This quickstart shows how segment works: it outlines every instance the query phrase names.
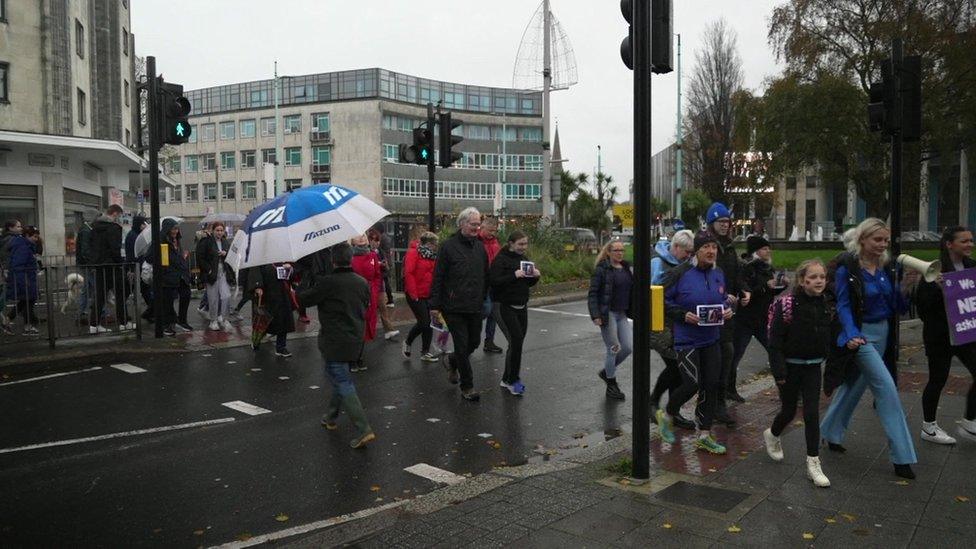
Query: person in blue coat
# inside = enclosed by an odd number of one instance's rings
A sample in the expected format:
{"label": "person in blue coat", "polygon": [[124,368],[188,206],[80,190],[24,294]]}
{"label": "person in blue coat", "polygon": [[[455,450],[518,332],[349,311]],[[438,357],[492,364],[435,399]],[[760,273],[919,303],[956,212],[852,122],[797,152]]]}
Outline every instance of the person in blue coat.
{"label": "person in blue coat", "polygon": [[18,312],[24,317],[24,335],[33,335],[38,333],[36,326],[38,321],[34,313],[34,307],[38,297],[37,277],[38,271],[38,262],[35,255],[40,238],[39,232],[34,227],[26,227],[21,235],[12,237],[7,244],[8,260],[8,275],[6,293],[6,300],[16,302],[16,309],[11,317],[11,321]]}

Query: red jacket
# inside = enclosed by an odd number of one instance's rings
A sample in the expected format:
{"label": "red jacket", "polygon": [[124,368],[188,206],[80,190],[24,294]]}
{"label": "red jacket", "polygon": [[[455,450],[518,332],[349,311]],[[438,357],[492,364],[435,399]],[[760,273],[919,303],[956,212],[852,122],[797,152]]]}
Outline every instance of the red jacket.
{"label": "red jacket", "polygon": [[383,274],[379,256],[374,250],[364,255],[354,255],[351,262],[351,266],[354,272],[364,278],[369,284],[371,292],[371,298],[369,306],[366,312],[365,323],[365,341],[372,341],[376,334],[376,323],[378,315],[378,307],[380,295],[382,291]]}
{"label": "red jacket", "polygon": [[430,297],[434,269],[436,261],[431,259],[426,259],[421,257],[417,249],[420,240],[415,240],[409,243],[409,248],[404,259],[404,274],[405,292],[411,299],[416,300],[425,299]]}
{"label": "red jacket", "polygon": [[481,232],[480,231],[478,237],[482,242],[488,257],[489,266],[501,250],[501,245],[496,237],[487,235]]}

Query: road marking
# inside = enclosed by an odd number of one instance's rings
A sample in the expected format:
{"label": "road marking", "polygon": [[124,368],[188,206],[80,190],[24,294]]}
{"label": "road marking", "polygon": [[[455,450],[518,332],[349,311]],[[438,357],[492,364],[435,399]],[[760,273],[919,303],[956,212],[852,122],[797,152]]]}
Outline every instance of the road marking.
{"label": "road marking", "polygon": [[589,314],[577,313],[562,311],[540,308],[527,308],[531,311],[553,314],[559,314],[569,316],[581,317],[586,318],[590,318]]}
{"label": "road marking", "polygon": [[122,432],[83,438],[64,440],[30,445],[12,448],[0,449],[0,454],[17,452],[52,447],[62,446],[97,441],[170,431],[181,430],[225,423],[235,421],[235,418],[230,417],[189,423]]}
{"label": "road marking", "polygon": [[287,376],[279,376],[278,379],[281,380],[288,380],[291,379]]}
{"label": "road marking", "polygon": [[490,438],[493,436],[491,433],[479,433],[478,436],[485,439]]}
{"label": "road marking", "polygon": [[254,546],[281,539],[331,527],[367,517],[381,512],[401,506],[412,500],[406,500],[392,502],[376,507],[338,516],[331,518],[250,538],[246,541],[236,541],[214,546],[218,549],[234,549]]}
{"label": "road marking", "polygon": [[12,385],[37,381],[59,377],[94,371],[103,369],[101,367],[97,366],[91,368],[69,372],[65,372],[47,375],[26,379],[3,383],[0,386]]}
{"label": "road marking", "polygon": [[316,385],[311,385],[313,386],[309,386],[309,389],[313,389],[313,390],[317,389],[321,388],[320,387]]}
{"label": "road marking", "polygon": [[233,401],[222,403],[222,405],[231,409],[253,416],[272,412],[270,410],[263,408],[238,400],[239,401]]}
{"label": "road marking", "polygon": [[419,463],[403,469],[408,472],[435,482],[450,485],[454,485],[464,481],[466,478],[446,470],[435,467],[425,463]]}
{"label": "road marking", "polygon": [[432,417],[426,419],[427,422],[436,423],[442,421],[438,418]]}
{"label": "road marking", "polygon": [[140,373],[144,373],[147,371],[145,369],[126,363],[119,364],[112,364],[111,367],[118,370],[131,374]]}

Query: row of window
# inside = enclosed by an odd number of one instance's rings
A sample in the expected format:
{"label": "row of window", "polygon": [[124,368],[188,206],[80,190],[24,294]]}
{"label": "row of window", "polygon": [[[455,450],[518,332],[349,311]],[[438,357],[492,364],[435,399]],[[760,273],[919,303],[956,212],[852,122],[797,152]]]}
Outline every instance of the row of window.
{"label": "row of window", "polygon": [[[542,142],[542,128],[537,126],[515,126],[464,124],[452,130],[454,135],[459,135],[468,139],[510,141]],[[408,132],[421,125],[425,120],[402,115],[383,114],[383,129],[403,131]],[[435,135],[439,134],[438,126],[435,126]]]}
{"label": "row of window", "polygon": [[[219,123],[219,135],[221,140],[235,140],[238,136],[242,139],[255,137],[257,124],[256,119],[244,119],[236,121],[224,121]],[[191,133],[189,143],[195,143],[199,134],[199,141],[208,142],[215,141],[218,129],[218,125],[214,123],[199,124],[197,131]],[[283,129],[284,134],[302,133],[302,115],[287,115],[282,117]],[[316,113],[311,115],[311,126],[313,132],[330,132],[329,113]],[[277,130],[275,117],[260,118],[261,132],[262,137],[274,136]]]}
{"label": "row of window", "polygon": [[[506,170],[517,171],[542,171],[542,155],[505,154],[462,152],[462,157],[452,167],[464,169]],[[394,144],[383,144],[383,158],[384,162],[399,163],[399,146]],[[439,162],[439,150],[435,150],[435,162]],[[504,157],[504,166],[501,165]]]}
{"label": "row of window", "polygon": [[[172,203],[184,201],[184,193],[186,202],[216,201],[218,194],[218,183],[204,183],[197,184],[178,185],[170,189],[168,202]],[[240,181],[240,200],[258,200],[258,181]],[[236,200],[238,196],[237,182],[222,182],[219,184],[220,200]],[[284,179],[285,189],[290,191],[303,187],[303,179]],[[312,181],[317,184],[320,181]],[[265,199],[262,195],[259,199]]]}
{"label": "row of window", "polygon": [[[76,55],[80,58],[84,58],[86,53],[85,34],[84,26],[79,19],[75,19],[75,37]],[[128,57],[129,47],[129,35],[126,28],[122,27],[121,32],[122,54]],[[4,10],[2,1],[0,1],[0,12]],[[3,14],[0,13],[0,20],[4,19]]]}
{"label": "row of window", "polygon": [[[436,181],[435,196],[439,198],[479,200],[493,200],[495,196],[497,183],[463,182],[454,182]],[[427,180],[397,178],[383,178],[383,195],[395,197],[427,198]],[[542,194],[541,184],[504,184],[504,191],[506,200],[538,200]]]}
{"label": "row of window", "polygon": [[[215,152],[196,155],[176,156],[169,158],[169,173],[179,173],[183,170],[187,173],[194,173],[200,171],[215,171],[217,164],[217,157]],[[252,169],[256,167],[257,150],[245,150],[241,151],[220,152],[220,170],[233,170],[237,168],[237,158],[239,154],[241,169]],[[283,149],[285,166],[300,166],[302,162],[302,147],[289,147]],[[331,151],[327,146],[312,147],[312,162],[319,165],[329,165],[331,161]],[[262,163],[273,163],[277,161],[275,148],[261,149]]]}

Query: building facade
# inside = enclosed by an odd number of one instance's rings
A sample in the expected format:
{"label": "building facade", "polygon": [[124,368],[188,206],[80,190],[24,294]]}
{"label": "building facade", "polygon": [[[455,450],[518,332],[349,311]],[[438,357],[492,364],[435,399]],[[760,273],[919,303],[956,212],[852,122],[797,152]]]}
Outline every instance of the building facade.
{"label": "building facade", "polygon": [[421,215],[427,212],[427,166],[399,163],[398,145],[412,143],[412,130],[426,120],[426,104],[431,101],[464,123],[454,131],[465,138],[456,148],[464,155],[451,169],[436,169],[436,210],[448,214],[468,206],[515,215],[542,213],[542,97],[538,92],[447,83],[374,68],[279,78],[279,118],[275,116],[275,79],[241,83],[190,91],[192,136],[188,143],[163,151],[165,168],[178,184],[167,192],[162,213],[195,220],[215,211],[245,213],[274,194],[274,164],[279,162],[285,191],[327,181],[346,186],[400,215]]}
{"label": "building facade", "polygon": [[20,219],[24,224],[39,226],[47,254],[73,253],[75,232],[80,225],[83,211],[104,208],[109,202],[135,207],[136,196],[129,180],[137,181],[142,159],[131,149],[138,126],[134,46],[128,0],[0,0],[0,219]]}

